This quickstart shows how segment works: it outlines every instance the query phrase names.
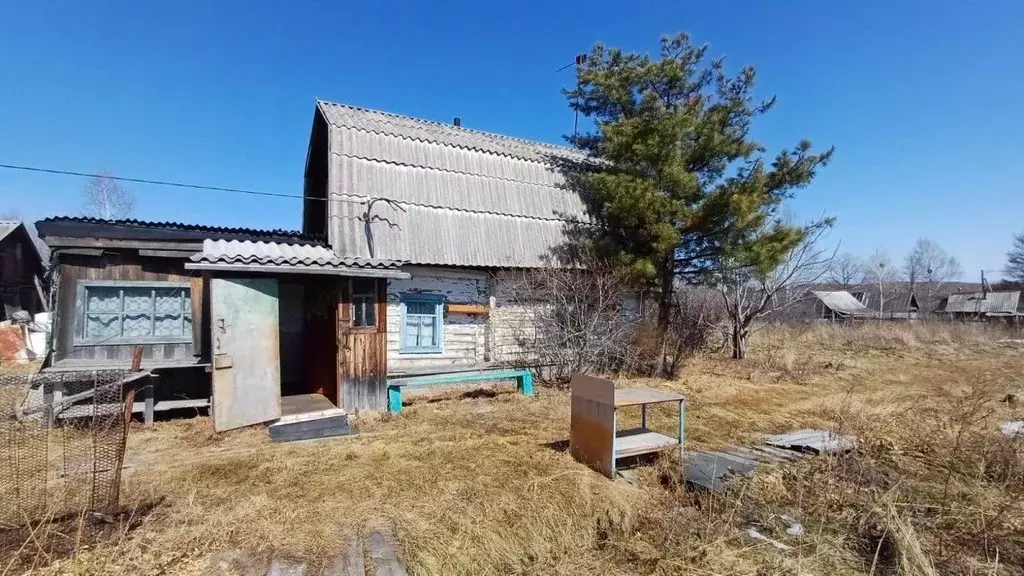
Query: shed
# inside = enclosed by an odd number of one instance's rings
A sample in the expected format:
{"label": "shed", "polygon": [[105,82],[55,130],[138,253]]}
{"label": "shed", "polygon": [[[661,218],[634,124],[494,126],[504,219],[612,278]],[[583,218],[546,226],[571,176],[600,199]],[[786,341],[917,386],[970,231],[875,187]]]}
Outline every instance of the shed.
{"label": "shed", "polygon": [[0,320],[6,320],[15,312],[23,310],[33,315],[44,310],[45,306],[44,282],[44,264],[37,248],[24,223],[14,220],[0,220],[0,295],[3,305],[0,309]]}
{"label": "shed", "polygon": [[1021,291],[992,292],[988,291],[980,291],[982,292],[950,294],[943,304],[941,310],[952,317],[963,318],[994,318],[998,317],[1014,319],[1020,315],[1022,309],[1020,305]]}

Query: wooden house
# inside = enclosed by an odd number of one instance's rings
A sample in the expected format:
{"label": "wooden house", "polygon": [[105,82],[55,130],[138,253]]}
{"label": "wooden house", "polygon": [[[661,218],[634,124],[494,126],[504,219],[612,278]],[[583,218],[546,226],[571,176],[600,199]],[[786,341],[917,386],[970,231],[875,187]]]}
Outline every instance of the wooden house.
{"label": "wooden house", "polygon": [[[455,371],[479,371],[514,362],[519,353],[517,336],[531,317],[504,288],[504,277],[558,265],[570,226],[586,218],[583,201],[564,186],[558,163],[583,157],[571,149],[475,131],[466,128],[324,102],[316,102],[306,165],[301,232],[230,229],[172,223],[53,218],[38,223],[40,233],[56,254],[58,286],[58,315],[52,370],[128,366],[134,346],[143,345],[143,367],[161,373],[161,384],[155,387],[155,409],[175,395],[211,399],[217,430],[273,420],[310,405],[288,400],[315,394],[319,405],[348,411],[388,407],[388,378],[427,378]],[[200,390],[183,390],[187,381]]]}
{"label": "wooden house", "polygon": [[15,312],[22,310],[32,315],[44,310],[45,295],[43,286],[44,264],[37,248],[24,224],[19,221],[0,221],[0,296],[4,305],[0,311],[0,320],[7,320]]}

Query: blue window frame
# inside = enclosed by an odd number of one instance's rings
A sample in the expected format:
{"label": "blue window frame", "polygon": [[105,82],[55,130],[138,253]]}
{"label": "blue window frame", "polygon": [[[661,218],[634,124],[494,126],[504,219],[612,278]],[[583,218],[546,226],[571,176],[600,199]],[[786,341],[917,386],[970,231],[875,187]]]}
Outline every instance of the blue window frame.
{"label": "blue window frame", "polygon": [[401,296],[401,320],[400,353],[439,353],[443,351],[443,297],[438,295],[405,294]]}

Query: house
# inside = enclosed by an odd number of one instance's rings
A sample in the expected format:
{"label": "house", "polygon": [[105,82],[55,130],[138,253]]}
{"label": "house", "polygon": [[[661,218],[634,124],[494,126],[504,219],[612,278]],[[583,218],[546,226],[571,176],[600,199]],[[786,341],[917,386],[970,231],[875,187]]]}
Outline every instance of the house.
{"label": "house", "polygon": [[402,262],[409,280],[389,280],[386,289],[387,335],[387,370],[391,375],[486,365],[514,358],[523,313],[503,291],[503,276],[511,271],[528,271],[559,264],[559,253],[568,245],[567,226],[587,218],[581,197],[564,187],[562,173],[555,167],[562,161],[584,158],[572,149],[481,132],[462,127],[318,100],[315,107],[305,174],[303,233],[324,236],[334,251],[343,258],[377,258]]}
{"label": "house", "polygon": [[877,284],[864,284],[856,286],[850,288],[849,293],[877,317],[885,319],[908,320],[917,318],[920,308],[916,294],[907,283],[892,283],[881,290]]}
{"label": "house", "polygon": [[847,291],[811,291],[814,318],[834,321],[841,320],[871,317],[872,313],[866,306]]}
{"label": "house", "polygon": [[571,244],[567,230],[587,217],[582,200],[565,188],[557,163],[582,156],[571,149],[484,133],[466,128],[320,101],[316,103],[306,164],[301,232],[222,228],[189,224],[51,217],[36,225],[53,252],[57,268],[57,322],[50,371],[129,367],[135,347],[142,346],[142,367],[158,375],[146,404],[147,419],[155,410],[211,405],[217,431],[314,411],[386,409],[388,378],[486,368],[516,361],[518,336],[531,317],[507,291],[505,277],[560,264],[557,256]]}
{"label": "house", "polygon": [[940,304],[940,311],[953,319],[988,319],[1001,318],[1014,323],[1024,312],[1024,308],[1021,304],[1021,291],[992,292],[987,291],[951,294]]}
{"label": "house", "polygon": [[32,316],[43,311],[45,299],[43,285],[44,273],[45,268],[38,250],[24,224],[20,221],[0,220],[0,294],[4,305],[0,313],[0,320],[10,319],[12,314],[23,309]]}

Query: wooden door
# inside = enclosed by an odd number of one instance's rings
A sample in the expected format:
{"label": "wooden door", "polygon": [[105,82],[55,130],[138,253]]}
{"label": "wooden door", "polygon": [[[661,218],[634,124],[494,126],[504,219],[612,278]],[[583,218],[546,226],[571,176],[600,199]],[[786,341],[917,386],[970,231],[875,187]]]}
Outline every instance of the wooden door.
{"label": "wooden door", "polygon": [[213,370],[213,411],[215,430],[222,431],[273,420],[281,417],[281,409],[278,286],[275,278],[230,279],[212,278],[210,285],[211,334]]}
{"label": "wooden door", "polygon": [[360,409],[385,410],[387,401],[386,386],[387,359],[386,354],[387,327],[386,302],[387,279],[376,279],[351,278],[342,281],[337,315],[338,323],[338,371],[342,408],[350,412]]}

